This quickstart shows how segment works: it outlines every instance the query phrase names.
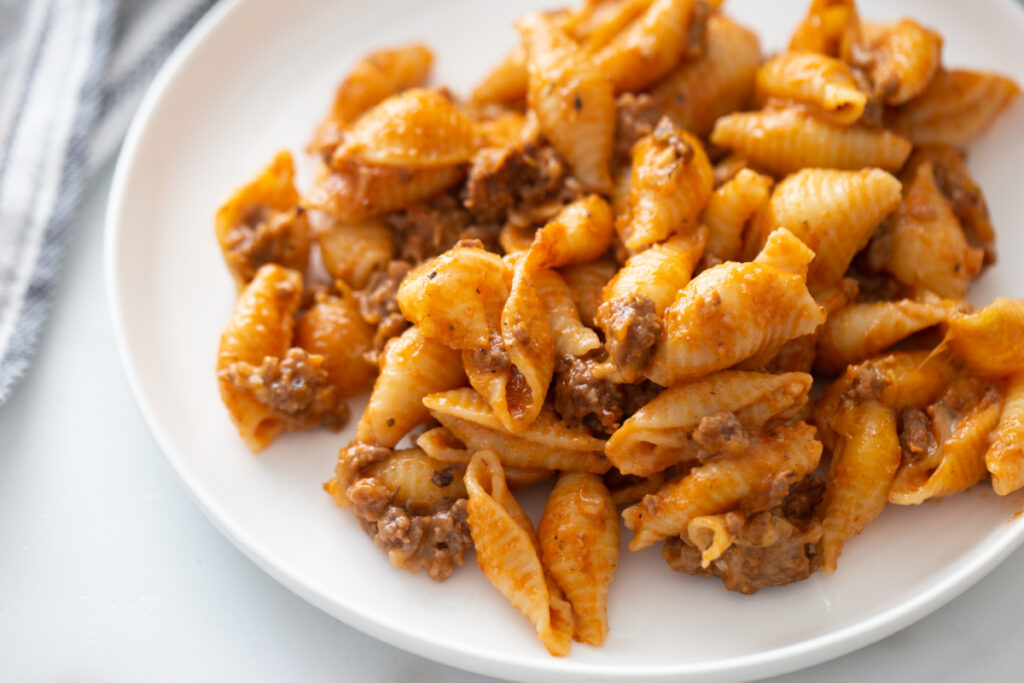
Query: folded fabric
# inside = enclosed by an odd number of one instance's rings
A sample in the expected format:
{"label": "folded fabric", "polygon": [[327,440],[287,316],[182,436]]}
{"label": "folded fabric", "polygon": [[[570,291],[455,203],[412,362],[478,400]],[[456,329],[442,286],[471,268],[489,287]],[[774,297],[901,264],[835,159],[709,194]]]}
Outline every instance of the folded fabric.
{"label": "folded fabric", "polygon": [[68,230],[88,175],[115,151],[146,85],[174,47],[215,0],[0,0],[0,405],[28,367],[44,323],[51,295],[60,270]]}

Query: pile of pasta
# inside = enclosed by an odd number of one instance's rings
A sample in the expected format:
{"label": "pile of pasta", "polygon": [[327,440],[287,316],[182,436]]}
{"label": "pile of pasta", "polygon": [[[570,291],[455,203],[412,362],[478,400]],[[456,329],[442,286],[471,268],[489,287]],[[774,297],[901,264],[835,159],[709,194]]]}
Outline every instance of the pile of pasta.
{"label": "pile of pasta", "polygon": [[[663,556],[674,570],[718,578],[743,594],[835,570],[843,546],[890,504],[911,505],[966,489],[988,477],[1001,496],[1024,487],[1024,301],[1001,299],[975,311],[965,298],[969,285],[995,258],[993,226],[962,151],[1021,91],[1008,77],[944,66],[940,35],[910,19],[882,25],[861,20],[852,0],[814,0],[784,52],[764,58],[756,35],[706,0],[587,0],[581,8],[527,15],[515,23],[522,41],[466,100],[427,84],[432,54],[419,44],[380,51],[362,60],[342,83],[308,150],[318,170],[314,184],[300,197],[287,151],[218,211],[215,231],[240,292],[217,357],[220,391],[244,441],[257,452],[284,432],[346,423],[346,398],[372,387],[369,402],[325,487],[340,506],[348,506],[395,566],[445,580],[472,548],[486,577],[532,622],[549,653],[565,656],[573,639],[600,646],[607,634],[606,598],[619,553],[620,518],[631,533],[631,552],[663,542]],[[548,479],[554,485],[536,528],[512,492]]]}

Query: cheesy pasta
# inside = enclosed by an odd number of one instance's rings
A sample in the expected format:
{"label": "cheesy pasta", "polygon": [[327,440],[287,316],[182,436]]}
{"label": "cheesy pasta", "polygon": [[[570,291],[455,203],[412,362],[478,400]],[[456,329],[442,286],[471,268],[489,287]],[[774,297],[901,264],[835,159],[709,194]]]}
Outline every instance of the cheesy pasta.
{"label": "cheesy pasta", "polygon": [[[837,571],[843,551],[890,505],[917,505],[989,481],[999,496],[1024,488],[1024,300],[1000,299],[976,309],[964,300],[973,283],[996,259],[996,230],[962,146],[985,131],[1021,92],[1012,79],[945,65],[941,34],[911,19],[880,25],[862,19],[853,0],[814,0],[783,51],[764,58],[758,37],[712,0],[585,0],[579,8],[532,13],[515,22],[520,41],[466,98],[430,82],[432,52],[418,44],[381,49],[358,62],[343,80],[307,149],[313,182],[300,189],[291,152],[283,151],[218,209],[213,231],[238,294],[215,362],[220,395],[244,443],[255,453],[288,431],[342,426],[349,417],[345,398],[370,390],[368,401],[324,488],[338,506],[347,507],[393,566],[443,582],[473,549],[484,577],[524,616],[550,655],[566,656],[574,640],[600,647],[615,628],[608,611],[623,525],[633,553],[658,543],[671,570],[720,579],[728,589],[747,593]],[[536,528],[515,497],[520,488],[551,487]]]}

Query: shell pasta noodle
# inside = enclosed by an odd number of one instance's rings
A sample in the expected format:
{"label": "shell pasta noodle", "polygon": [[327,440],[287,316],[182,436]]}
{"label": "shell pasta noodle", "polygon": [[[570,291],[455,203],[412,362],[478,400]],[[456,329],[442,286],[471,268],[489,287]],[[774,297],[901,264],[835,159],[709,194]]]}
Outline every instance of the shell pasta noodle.
{"label": "shell pasta noodle", "polygon": [[[517,43],[465,94],[430,80],[434,54],[423,44],[389,46],[365,56],[343,77],[302,158],[283,150],[227,199],[214,218],[214,234],[237,293],[217,353],[216,378],[227,415],[249,450],[262,452],[285,433],[347,424],[349,397],[370,394],[323,487],[396,567],[441,582],[463,567],[469,549],[486,580],[525,618],[518,623],[553,656],[615,640],[616,574],[621,554],[659,545],[668,569],[719,581],[743,594],[837,572],[889,505],[916,506],[983,484],[1005,497],[1024,487],[1024,300],[998,298],[984,306],[966,301],[976,280],[996,261],[999,230],[963,146],[984,133],[1021,93],[1004,75],[947,65],[941,29],[909,19],[875,24],[850,0],[813,0],[781,52],[764,54],[759,36],[722,2],[707,0],[585,0],[577,6],[527,14],[514,23]],[[547,499],[535,526],[516,498],[529,487]]]}

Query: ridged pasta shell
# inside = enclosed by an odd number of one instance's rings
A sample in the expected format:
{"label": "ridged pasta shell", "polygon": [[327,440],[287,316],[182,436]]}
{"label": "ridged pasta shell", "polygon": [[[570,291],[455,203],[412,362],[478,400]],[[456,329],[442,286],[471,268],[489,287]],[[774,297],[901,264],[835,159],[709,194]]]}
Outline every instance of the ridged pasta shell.
{"label": "ridged pasta shell", "polygon": [[871,265],[877,269],[891,273],[900,282],[916,289],[925,289],[947,298],[964,298],[970,281],[980,273],[984,258],[984,251],[971,246],[948,201],[940,191],[935,179],[931,163],[926,161],[917,165],[907,183],[903,198],[896,211],[874,238],[868,253]]}
{"label": "ridged pasta shell", "polygon": [[543,644],[553,656],[566,656],[571,643],[573,626],[571,606],[566,602],[557,586],[546,573],[538,555],[539,545],[529,519],[508,490],[500,461],[494,451],[482,451],[475,454],[467,470],[465,479],[469,497],[468,509],[470,530],[475,545],[478,565],[491,583],[521,612],[533,623]]}
{"label": "ridged pasta shell", "polygon": [[616,229],[628,249],[639,249],[663,240],[673,233],[690,233],[696,229],[698,218],[710,198],[713,186],[713,171],[701,142],[691,134],[673,124],[669,118],[663,118],[651,134],[643,138],[634,145],[632,155],[633,164],[631,174],[627,213],[616,222]]}
{"label": "ridged pasta shell", "polygon": [[728,262],[704,271],[688,284],[665,313],[664,331],[647,372],[647,377],[663,387],[724,369],[753,356],[768,352],[774,355],[786,341],[813,332],[825,319],[825,315],[808,292],[803,278],[762,264]]}
{"label": "ridged pasta shell", "polygon": [[500,452],[504,465],[522,469],[541,468],[550,470],[604,472],[611,466],[602,454],[604,442],[581,431],[570,429],[549,408],[545,408],[528,428],[515,434],[509,433],[484,399],[471,388],[427,396],[423,401],[434,417],[471,450],[492,448]]}
{"label": "ridged pasta shell", "polygon": [[565,158],[584,187],[594,191],[609,193],[612,185],[609,173],[616,118],[613,87],[605,76],[566,34],[542,14],[532,14],[519,20],[516,25],[520,32],[527,54],[529,106],[537,115],[541,129],[553,145]]}
{"label": "ridged pasta shell", "polygon": [[617,92],[641,91],[658,80],[678,64],[688,47],[688,33],[697,0],[654,0],[643,14],[614,37],[594,55],[594,61],[611,82]]}
{"label": "ridged pasta shell", "polygon": [[844,403],[832,418],[831,427],[838,432],[838,441],[833,451],[823,508],[823,570],[830,574],[835,571],[838,558],[846,542],[861,531],[882,512],[887,502],[888,493],[902,456],[895,415],[891,409],[874,400],[857,404]]}
{"label": "ridged pasta shell", "polygon": [[761,50],[757,35],[720,14],[713,14],[708,20],[706,40],[707,47],[704,55],[695,61],[685,62],[669,74],[651,90],[651,95],[658,110],[671,116],[678,125],[698,136],[705,137],[711,130],[718,117],[745,107],[753,92],[756,70],[761,60]]}
{"label": "ridged pasta shell", "polygon": [[698,447],[691,439],[691,434],[704,417],[723,412],[732,412],[746,430],[760,429],[770,421],[790,418],[806,403],[812,377],[804,373],[771,375],[753,372],[723,371],[706,378],[668,388],[630,417],[609,439],[605,448],[606,457],[625,475],[648,476],[696,455]]}
{"label": "ridged pasta shell", "polygon": [[731,149],[748,159],[753,166],[779,177],[809,167],[857,170],[868,167],[876,167],[891,171],[901,168],[911,153],[912,142],[887,130],[867,127],[844,127],[829,123],[798,109],[788,108],[729,114],[716,122],[710,139],[714,144]]}
{"label": "ridged pasta shell", "polygon": [[896,111],[889,121],[894,130],[907,137],[916,145],[931,144],[946,144],[959,147],[963,146],[988,129],[999,115],[1021,92],[1019,85],[1006,76],[993,73],[959,70],[942,71],[936,74],[924,92]]}
{"label": "ridged pasta shell", "polygon": [[360,115],[390,96],[409,88],[423,85],[429,75],[433,61],[433,55],[429,48],[419,43],[395,48],[377,50],[359,61],[338,87],[328,116],[318,128],[308,150],[314,154],[333,153],[333,149],[341,142],[344,128]]}
{"label": "ridged pasta shell", "polygon": [[858,88],[849,66],[841,60],[810,51],[789,51],[771,58],[758,69],[756,80],[759,95],[762,99],[768,97],[782,98],[811,105],[832,121],[841,125],[850,125],[862,117],[868,96]]}
{"label": "ridged pasta shell", "polygon": [[537,527],[542,563],[571,603],[575,614],[575,638],[590,645],[601,646],[608,631],[606,597],[617,564],[619,549],[619,517],[609,491],[597,475],[586,473],[561,473],[554,486]]}
{"label": "ridged pasta shell", "polygon": [[446,97],[438,91],[414,88],[385,100],[364,114],[352,125],[335,153],[335,167],[347,159],[357,160],[367,164],[410,169],[442,167],[469,162],[480,145],[482,140],[478,125],[463,113]]}
{"label": "ridged pasta shell", "polygon": [[273,264],[268,264],[259,269],[255,277],[240,294],[228,323],[221,336],[217,359],[218,382],[221,398],[246,445],[254,452],[258,452],[270,444],[285,429],[285,422],[251,394],[236,387],[227,377],[228,368],[239,362],[258,365],[267,357],[282,357],[291,345],[295,314],[299,307],[303,290],[301,273]]}
{"label": "ridged pasta shell", "polygon": [[788,482],[798,481],[814,470],[820,459],[823,445],[814,438],[815,429],[805,423],[782,427],[769,434],[752,440],[747,451],[738,455],[715,458],[692,470],[680,480],[667,484],[656,494],[645,497],[641,502],[626,509],[623,514],[626,526],[635,533],[629,547],[631,551],[641,550],[664,538],[684,534],[691,520],[697,517],[724,512],[736,508],[745,498],[767,494],[780,475]]}
{"label": "ridged pasta shell", "polygon": [[391,448],[411,430],[429,418],[429,413],[421,402],[425,395],[464,386],[466,381],[457,352],[424,335],[414,325],[386,346],[381,361],[380,373],[375,383],[367,406],[356,428],[358,440]]}
{"label": "ridged pasta shell", "polygon": [[808,286],[817,291],[838,281],[847,270],[855,254],[865,246],[879,224],[900,202],[901,184],[895,177],[878,169],[855,171],[840,171],[828,169],[804,169],[778,182],[764,211],[758,217],[752,233],[766,236],[768,231],[783,226],[801,239],[816,254],[807,274]]}
{"label": "ridged pasta shell", "polygon": [[955,301],[917,301],[904,299],[899,301],[852,304],[830,315],[822,329],[818,339],[817,368],[828,374],[836,374],[843,371],[847,365],[858,363],[882,351],[914,333],[945,321],[960,303]]}
{"label": "ridged pasta shell", "polygon": [[466,173],[463,165],[432,168],[406,168],[364,164],[360,162],[347,161],[334,168],[324,166],[309,192],[303,199],[304,206],[326,212],[342,223],[359,223],[380,215],[408,207],[438,194],[459,183]]}
{"label": "ridged pasta shell", "polygon": [[743,237],[748,221],[762,205],[767,202],[771,192],[772,180],[769,176],[759,174],[744,167],[729,180],[714,190],[701,215],[700,222],[708,228],[709,236],[707,254],[719,261],[740,260],[743,246]]}
{"label": "ridged pasta shell", "polygon": [[999,495],[1007,495],[1024,487],[1024,374],[1018,374],[1010,378],[1004,398],[1004,404],[997,427],[992,434],[991,443],[985,455],[986,469],[991,473],[993,490]]}

